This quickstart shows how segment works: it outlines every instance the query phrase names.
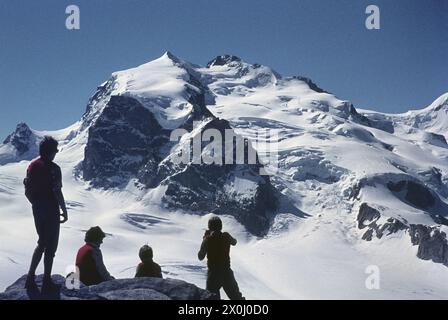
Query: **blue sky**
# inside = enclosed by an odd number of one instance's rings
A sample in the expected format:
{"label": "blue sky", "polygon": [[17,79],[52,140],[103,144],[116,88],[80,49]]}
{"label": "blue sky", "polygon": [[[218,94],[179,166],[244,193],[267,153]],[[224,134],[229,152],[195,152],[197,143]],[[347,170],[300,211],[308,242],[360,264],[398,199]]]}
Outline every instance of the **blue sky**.
{"label": "blue sky", "polygon": [[[385,112],[402,112],[412,108],[421,108],[448,90],[448,1],[442,0],[324,0],[218,0],[90,0],[86,1],[42,0],[0,0],[0,141],[13,130],[18,122],[25,121],[34,129],[56,129],[65,127],[79,119],[84,112],[88,98],[99,84],[108,78],[111,72],[132,67],[157,58],[167,50],[188,61],[204,65],[216,55],[226,53],[234,54],[249,62],[268,65],[284,75],[303,75],[312,78],[318,85],[344,99],[350,100],[358,107],[373,109]],[[65,28],[65,8],[70,4],[77,4],[81,11],[81,30],[71,32]],[[381,11],[381,30],[369,31],[363,26],[366,18],[365,8],[370,4],[378,5]]]}

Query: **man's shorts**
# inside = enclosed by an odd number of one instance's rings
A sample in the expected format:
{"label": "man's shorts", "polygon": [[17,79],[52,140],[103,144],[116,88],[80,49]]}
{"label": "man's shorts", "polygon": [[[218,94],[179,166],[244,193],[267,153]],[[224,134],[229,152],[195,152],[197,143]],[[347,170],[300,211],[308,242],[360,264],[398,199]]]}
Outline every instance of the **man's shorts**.
{"label": "man's shorts", "polygon": [[37,205],[33,205],[33,213],[36,230],[39,237],[38,241],[38,245],[48,253],[55,253],[57,249],[58,245],[60,226],[60,215],[59,208],[55,208],[54,205],[39,204]]}

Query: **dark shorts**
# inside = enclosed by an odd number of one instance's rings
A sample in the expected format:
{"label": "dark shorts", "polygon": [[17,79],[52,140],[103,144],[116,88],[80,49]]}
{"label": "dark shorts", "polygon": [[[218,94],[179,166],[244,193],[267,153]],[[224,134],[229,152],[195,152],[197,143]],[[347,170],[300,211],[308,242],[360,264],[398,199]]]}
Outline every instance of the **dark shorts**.
{"label": "dark shorts", "polygon": [[42,249],[49,253],[55,253],[57,249],[58,245],[59,236],[60,228],[60,223],[59,208],[56,209],[54,205],[43,205],[33,205],[33,213],[36,230],[39,237],[38,242],[38,246]]}

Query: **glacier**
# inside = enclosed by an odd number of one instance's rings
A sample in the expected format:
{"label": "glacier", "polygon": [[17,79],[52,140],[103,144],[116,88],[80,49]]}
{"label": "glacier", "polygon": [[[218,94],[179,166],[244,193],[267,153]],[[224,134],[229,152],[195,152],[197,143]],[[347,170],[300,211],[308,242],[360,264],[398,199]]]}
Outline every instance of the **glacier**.
{"label": "glacier", "polygon": [[[322,89],[310,79],[297,75],[284,77],[269,67],[246,62],[234,55],[219,55],[204,66],[193,64],[167,52],[159,58],[132,69],[112,73],[111,77],[97,88],[80,120],[69,127],[55,131],[37,131],[22,123],[0,146],[0,271],[0,291],[26,272],[36,238],[30,208],[23,194],[22,180],[30,160],[37,155],[37,144],[44,135],[50,134],[60,141],[60,152],[55,160],[63,170],[64,193],[68,204],[70,221],[62,226],[60,244],[55,261],[54,273],[68,274],[87,227],[99,224],[108,234],[103,249],[106,264],[114,276],[120,278],[132,277],[138,261],[137,252],[141,244],[150,243],[166,277],[182,279],[204,288],[206,267],[195,257],[211,212],[223,215],[224,229],[239,239],[239,244],[231,251],[232,265],[243,294],[249,299],[445,299],[448,295],[448,247],[446,236],[448,229],[448,151],[447,138],[448,92],[442,95],[426,107],[401,114],[386,114],[355,107],[352,103]],[[204,168],[188,165],[178,168],[171,163],[166,133],[177,128],[187,128],[192,136],[202,129],[193,125],[194,120],[205,126],[230,128],[256,146],[275,143],[279,152],[276,174],[266,179],[256,175],[248,179],[256,169],[248,166],[235,166],[230,169]],[[368,266],[377,266],[380,271],[380,290],[366,288]],[[257,150],[261,165],[271,166],[262,150]],[[269,128],[273,136],[261,136],[256,133]],[[257,190],[262,190],[261,197],[253,197]]]}

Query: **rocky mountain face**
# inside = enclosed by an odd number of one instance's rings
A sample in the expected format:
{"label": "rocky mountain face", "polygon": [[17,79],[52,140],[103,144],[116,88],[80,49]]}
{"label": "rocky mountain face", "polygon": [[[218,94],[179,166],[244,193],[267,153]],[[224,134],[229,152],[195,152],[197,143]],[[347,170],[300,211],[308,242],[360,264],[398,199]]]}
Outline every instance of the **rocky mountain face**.
{"label": "rocky mountain face", "polygon": [[161,127],[155,119],[153,114],[145,108],[136,100],[130,97],[120,96],[112,96],[110,100],[102,113],[90,128],[82,166],[84,179],[91,182],[94,187],[110,188],[119,186],[128,183],[130,179],[137,176],[143,167],[149,168],[152,164],[156,165],[161,161],[158,150],[169,141],[169,132]]}
{"label": "rocky mountain face", "polygon": [[[361,238],[370,242],[375,237],[379,239],[386,236],[402,231],[404,231],[410,238],[412,245],[418,246],[418,257],[424,260],[428,260],[448,266],[447,259],[447,255],[448,243],[445,230],[448,225],[448,221],[446,214],[448,211],[448,204],[438,195],[443,192],[440,187],[442,183],[431,186],[430,181],[423,182],[411,176],[402,174],[397,176],[389,175],[378,176],[372,179],[362,179],[357,187],[357,192],[362,193],[362,189],[368,185],[373,186],[385,185],[387,189],[394,198],[406,205],[421,211],[431,222],[428,224],[422,223],[414,218],[413,221],[409,221],[406,217],[398,211],[390,218],[389,208],[383,206],[377,203],[364,202],[360,205],[357,218],[359,229],[366,230]],[[438,171],[432,172],[435,176],[439,176]],[[359,201],[363,197],[358,197]],[[359,196],[357,193],[355,197]]]}
{"label": "rocky mountain face", "polygon": [[[448,184],[446,128],[448,94],[443,95],[426,108],[397,115],[390,115],[356,109],[351,102],[341,100],[319,87],[307,78],[297,76],[284,78],[273,72],[263,87],[250,87],[238,70],[251,70],[246,74],[259,75],[256,66],[249,66],[234,56],[220,56],[200,70],[212,79],[208,84],[215,96],[215,104],[209,107],[212,112],[228,119],[235,130],[247,138],[253,136],[254,132],[262,128],[277,130],[281,137],[278,175],[272,177],[272,182],[283,194],[296,199],[301,211],[297,215],[308,213],[320,216],[320,212],[358,212],[357,219],[359,229],[366,230],[361,237],[368,241],[401,233],[410,238],[410,244],[419,246],[417,257],[440,263],[446,262],[446,233],[448,224],[447,189]],[[424,236],[415,236],[416,232]]]}
{"label": "rocky mountain face", "polygon": [[[215,296],[209,292],[184,281],[173,279],[146,278],[124,279],[118,279],[102,283],[98,285],[88,286],[81,285],[79,289],[68,289],[66,285],[66,278],[60,275],[53,275],[52,278],[55,283],[60,286],[60,289],[50,293],[42,293],[40,290],[36,291],[29,291],[24,288],[26,275],[19,279],[10,286],[2,293],[0,293],[0,300],[214,300]],[[36,282],[39,288],[41,288],[43,275],[36,277]]]}
{"label": "rocky mountain face", "polygon": [[[246,227],[248,231],[256,235],[263,235],[269,228],[272,216],[277,206],[277,200],[275,190],[271,184],[269,176],[259,175],[263,166],[257,161],[251,164],[247,162],[250,144],[245,144],[245,163],[237,164],[236,157],[237,145],[225,140],[220,148],[221,153],[219,162],[224,165],[203,163],[197,164],[193,162],[178,165],[173,162],[172,154],[163,160],[155,176],[163,175],[161,185],[166,187],[164,201],[171,207],[188,209],[193,212],[224,214],[233,216]],[[226,134],[225,129],[233,132],[227,120],[213,118],[204,122],[194,129],[184,141],[174,151],[190,149],[188,141],[197,139],[197,135],[201,135],[211,129],[220,133],[223,138]],[[225,145],[232,143],[233,159],[231,164],[225,164]],[[209,146],[211,142],[203,141],[200,147],[202,157],[211,156]],[[147,171],[144,176],[149,176]],[[155,175],[149,174],[151,178]],[[254,155],[257,151],[253,150]]]}
{"label": "rocky mountain face", "polygon": [[[448,267],[448,243],[446,233],[437,226],[430,226],[419,224],[406,224],[396,219],[392,218],[382,219],[380,211],[371,207],[366,203],[363,203],[360,208],[357,219],[359,229],[367,229],[361,238],[367,241],[371,241],[373,237],[380,239],[384,236],[387,236],[403,230],[409,235],[412,245],[418,246],[417,257],[424,260],[430,260],[436,263],[441,263]],[[442,222],[446,225],[446,220]]]}
{"label": "rocky mountain face", "polygon": [[6,164],[11,162],[15,162],[23,160],[30,160],[38,155],[38,143],[41,139],[24,123],[19,123],[13,133],[12,133],[4,140],[2,145],[0,145],[0,165]]}
{"label": "rocky mountain face", "polygon": [[[181,208],[196,213],[204,213],[228,214],[233,216],[255,235],[264,235],[269,228],[271,218],[276,208],[276,196],[268,176],[259,175],[262,166],[258,160],[251,164],[246,156],[245,163],[225,165],[193,161],[193,155],[180,164],[175,161],[178,152],[193,150],[192,141],[196,140],[200,141],[199,157],[203,158],[211,152],[212,140],[203,142],[201,138],[209,129],[218,132],[224,138],[221,145],[221,164],[225,163],[225,146],[234,142],[225,140],[226,130],[233,131],[227,120],[217,118],[207,108],[205,102],[210,93],[208,88],[196,78],[197,74],[185,63],[168,53],[151,66],[140,67],[152,70],[165,69],[175,69],[175,77],[170,80],[169,73],[165,80],[170,88],[171,97],[149,96],[134,81],[134,86],[138,87],[139,94],[131,92],[129,84],[129,77],[140,78],[139,72],[146,74],[147,70],[140,70],[115,76],[99,89],[90,102],[86,114],[83,118],[83,127],[88,128],[88,137],[82,166],[83,178],[97,188],[123,188],[132,181],[136,185],[150,189],[160,187],[165,188],[163,201],[168,207]],[[184,135],[179,142],[169,138],[173,129],[183,130]],[[235,161],[237,145],[232,146]],[[251,148],[250,143],[246,142],[245,149]],[[126,83],[120,83],[124,76]],[[120,92],[114,91],[123,86]]]}
{"label": "rocky mountain face", "polygon": [[4,140],[3,144],[10,144],[15,147],[19,156],[29,151],[31,147],[31,143],[35,142],[33,133],[29,127],[25,123],[21,123],[17,125],[17,126],[15,131],[11,134]]}
{"label": "rocky mountain face", "polygon": [[[350,101],[341,99],[321,88],[309,78],[298,76],[284,77],[267,66],[248,63],[233,55],[218,55],[203,67],[187,62],[167,52],[160,58],[132,69],[116,72],[100,86],[90,100],[77,129],[64,136],[68,151],[82,146],[83,154],[77,167],[82,178],[95,188],[123,190],[132,187],[148,193],[155,190],[161,195],[161,205],[200,214],[212,212],[234,216],[252,234],[261,236],[285,232],[297,224],[316,224],[315,231],[325,216],[328,224],[340,224],[370,243],[392,236],[409,238],[409,245],[419,246],[417,257],[446,265],[446,234],[448,230],[448,156],[447,133],[448,93],[441,96],[426,108],[393,115],[356,108]],[[193,141],[198,140],[200,158],[215,158],[225,162],[222,151],[217,157],[213,138],[199,140],[209,129],[222,134],[228,130],[244,141],[245,160],[254,153],[256,161],[223,165],[199,162],[188,152],[194,149]],[[0,148],[0,164],[27,159],[41,134],[31,130],[25,125],[19,125],[15,133],[8,137]],[[275,146],[279,157],[272,164],[267,159],[263,146]],[[175,160],[186,152],[190,155],[180,164]],[[260,174],[263,168],[276,174],[269,176]],[[183,130],[175,139],[170,139],[174,130]],[[233,139],[222,143],[234,150]]]}

